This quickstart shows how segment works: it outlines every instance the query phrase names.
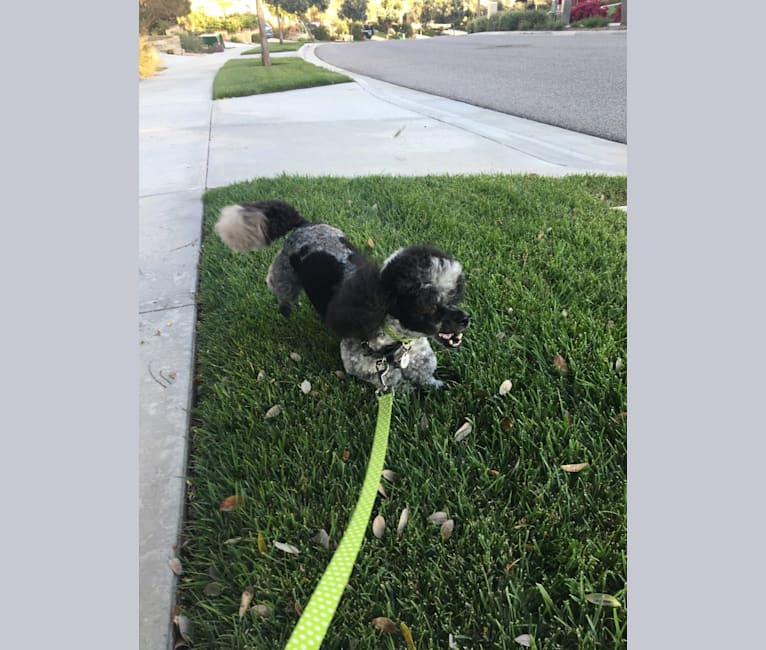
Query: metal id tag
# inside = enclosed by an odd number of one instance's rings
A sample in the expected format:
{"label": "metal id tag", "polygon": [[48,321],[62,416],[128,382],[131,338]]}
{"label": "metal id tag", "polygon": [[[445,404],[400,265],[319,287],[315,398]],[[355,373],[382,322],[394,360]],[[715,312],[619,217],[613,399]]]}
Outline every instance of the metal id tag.
{"label": "metal id tag", "polygon": [[410,361],[410,357],[409,353],[406,349],[401,356],[399,363],[400,368],[404,369],[408,367]]}

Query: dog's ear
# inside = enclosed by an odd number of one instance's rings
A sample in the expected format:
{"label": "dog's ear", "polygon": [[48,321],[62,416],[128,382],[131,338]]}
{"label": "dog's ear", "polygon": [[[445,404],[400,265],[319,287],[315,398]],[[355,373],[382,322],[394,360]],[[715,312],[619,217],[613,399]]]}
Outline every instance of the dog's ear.
{"label": "dog's ear", "polygon": [[339,336],[363,339],[372,334],[382,323],[388,311],[388,300],[380,279],[379,269],[374,264],[363,264],[341,283],[327,307],[325,318],[326,325]]}

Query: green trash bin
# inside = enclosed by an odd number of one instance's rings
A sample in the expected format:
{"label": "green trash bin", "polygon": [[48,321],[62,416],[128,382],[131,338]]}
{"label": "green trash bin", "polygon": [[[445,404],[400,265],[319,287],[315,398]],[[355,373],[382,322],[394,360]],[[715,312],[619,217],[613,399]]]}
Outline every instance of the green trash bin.
{"label": "green trash bin", "polygon": [[201,34],[200,37],[203,43],[207,46],[213,48],[217,46],[224,47],[224,43],[222,35],[219,33],[214,34],[211,33],[207,34]]}

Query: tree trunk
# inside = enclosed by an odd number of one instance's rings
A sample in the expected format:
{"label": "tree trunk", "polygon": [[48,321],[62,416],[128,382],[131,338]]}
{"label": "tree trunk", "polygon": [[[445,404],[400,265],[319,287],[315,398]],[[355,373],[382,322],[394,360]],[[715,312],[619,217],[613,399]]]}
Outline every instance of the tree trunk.
{"label": "tree trunk", "polygon": [[570,21],[571,9],[571,0],[563,0],[562,11],[562,19],[565,25],[568,25]]}
{"label": "tree trunk", "polygon": [[279,40],[280,44],[283,43],[283,34],[282,21],[281,8],[278,3],[276,6],[278,22]]}
{"label": "tree trunk", "polygon": [[623,26],[627,26],[627,0],[622,0],[621,7],[621,25]]}
{"label": "tree trunk", "polygon": [[256,4],[259,27],[259,32],[261,48],[261,59],[263,67],[270,67],[271,63],[269,54],[267,37],[265,30],[265,20],[261,0],[256,0]]}

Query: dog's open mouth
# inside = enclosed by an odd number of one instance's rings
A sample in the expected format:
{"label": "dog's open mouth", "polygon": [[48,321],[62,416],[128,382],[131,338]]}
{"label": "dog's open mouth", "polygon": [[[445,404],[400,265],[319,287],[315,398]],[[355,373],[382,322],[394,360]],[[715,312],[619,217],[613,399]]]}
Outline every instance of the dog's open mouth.
{"label": "dog's open mouth", "polygon": [[437,335],[437,339],[446,347],[452,348],[456,348],[460,346],[462,342],[463,336],[463,332],[439,332]]}

